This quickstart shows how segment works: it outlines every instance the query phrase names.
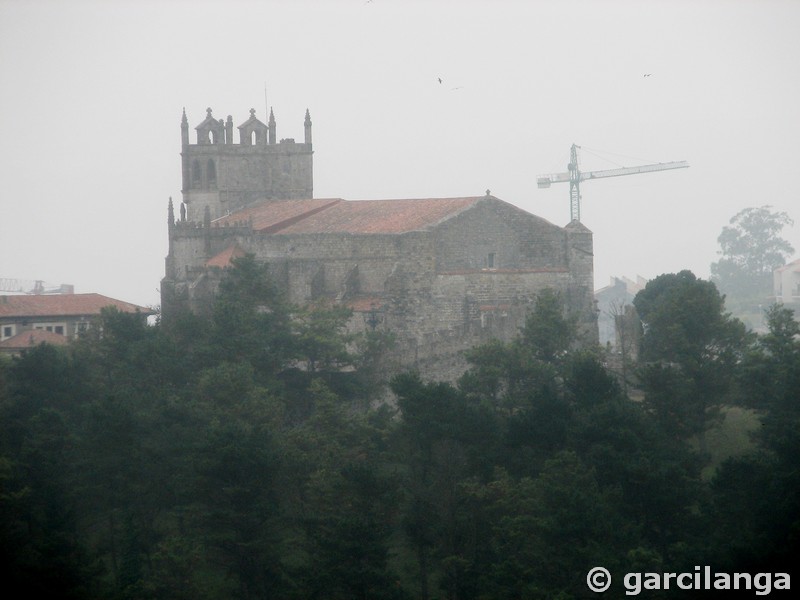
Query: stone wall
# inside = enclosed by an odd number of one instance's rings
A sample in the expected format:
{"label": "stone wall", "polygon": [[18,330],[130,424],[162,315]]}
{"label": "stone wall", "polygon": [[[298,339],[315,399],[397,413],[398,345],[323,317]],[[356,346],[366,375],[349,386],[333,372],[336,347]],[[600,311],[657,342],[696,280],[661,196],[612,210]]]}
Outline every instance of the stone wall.
{"label": "stone wall", "polygon": [[[429,377],[456,378],[466,367],[462,351],[494,338],[508,341],[518,333],[538,293],[547,287],[560,291],[570,313],[579,313],[582,330],[589,341],[598,339],[593,298],[592,232],[578,223],[563,229],[489,196],[468,209],[429,228],[397,234],[308,233],[288,235],[255,231],[247,222],[228,227],[204,226],[182,221],[171,226],[164,301],[202,313],[212,300],[222,272],[205,268],[205,262],[233,244],[269,264],[278,285],[286,291],[291,302],[302,305],[324,297],[341,303],[360,298],[380,299],[381,328],[394,331],[399,345],[390,361],[398,368],[416,368]],[[354,315],[353,330],[364,329],[364,312]]]}
{"label": "stone wall", "polygon": [[[313,171],[310,120],[306,121],[304,143],[296,143],[293,138],[283,139],[277,143],[266,135],[267,126],[251,117],[247,130],[256,127],[263,135],[254,145],[249,138],[233,144],[232,119],[228,116],[228,125],[208,119],[199,126],[197,144],[189,143],[188,124],[183,124],[182,142],[183,202],[187,205],[188,221],[202,221],[207,206],[210,211],[211,218],[215,219],[256,201],[267,199],[313,199]],[[216,136],[209,137],[208,128],[216,130]]]}
{"label": "stone wall", "polygon": [[436,243],[437,271],[441,272],[488,268],[501,269],[564,268],[568,265],[564,230],[540,218],[499,200],[489,197],[479,202],[474,208],[448,220],[445,225],[436,228]]}

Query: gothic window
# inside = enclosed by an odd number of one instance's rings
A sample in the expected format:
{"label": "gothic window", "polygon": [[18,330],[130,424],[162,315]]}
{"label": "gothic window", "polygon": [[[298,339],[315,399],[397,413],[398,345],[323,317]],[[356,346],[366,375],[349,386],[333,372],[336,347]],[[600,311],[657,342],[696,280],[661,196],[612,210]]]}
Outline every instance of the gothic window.
{"label": "gothic window", "polygon": [[207,179],[209,187],[216,187],[216,175],[215,164],[213,159],[209,159],[207,165]]}
{"label": "gothic window", "polygon": [[253,130],[250,135],[250,144],[252,145],[256,145],[258,141],[258,137],[256,132],[257,131]]}
{"label": "gothic window", "polygon": [[202,175],[199,161],[194,159],[192,166],[192,188],[200,188],[202,185]]}

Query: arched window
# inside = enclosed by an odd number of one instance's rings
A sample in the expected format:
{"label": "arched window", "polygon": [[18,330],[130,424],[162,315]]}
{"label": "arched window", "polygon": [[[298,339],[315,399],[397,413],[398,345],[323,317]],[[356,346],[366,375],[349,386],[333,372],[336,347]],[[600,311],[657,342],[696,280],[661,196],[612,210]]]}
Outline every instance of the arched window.
{"label": "arched window", "polygon": [[250,145],[256,145],[258,141],[257,131],[253,130],[250,135]]}
{"label": "arched window", "polygon": [[198,188],[202,186],[202,176],[200,164],[198,160],[194,160],[192,166],[192,187]]}
{"label": "arched window", "polygon": [[213,159],[209,159],[207,165],[207,179],[209,187],[216,187],[216,175],[215,164]]}

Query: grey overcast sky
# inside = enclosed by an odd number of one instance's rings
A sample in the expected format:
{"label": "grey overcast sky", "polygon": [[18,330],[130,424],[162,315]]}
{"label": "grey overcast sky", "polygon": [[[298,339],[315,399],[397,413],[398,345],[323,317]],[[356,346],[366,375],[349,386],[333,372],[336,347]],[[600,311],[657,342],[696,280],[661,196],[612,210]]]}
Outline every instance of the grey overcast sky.
{"label": "grey overcast sky", "polygon": [[583,171],[687,159],[691,168],[584,183],[581,221],[595,233],[595,288],[607,285],[610,275],[650,277],[687,268],[704,278],[717,257],[717,235],[735,212],[768,203],[799,221],[783,234],[800,252],[800,204],[796,178],[800,162],[800,1],[487,1],[332,0],[324,1],[0,1],[0,277],[74,284],[77,292],[96,292],[145,305],[157,305],[167,246],[166,227],[168,197],[180,200],[180,116],[184,106],[193,129],[211,106],[217,119],[232,115],[236,126],[248,118],[250,107],[265,121],[265,103],[274,108],[279,138],[302,138],[305,109],[313,119],[315,196],[351,199],[422,198],[491,194],[562,226],[569,221],[568,184],[538,190],[536,175],[565,170],[572,142],[581,145]]}

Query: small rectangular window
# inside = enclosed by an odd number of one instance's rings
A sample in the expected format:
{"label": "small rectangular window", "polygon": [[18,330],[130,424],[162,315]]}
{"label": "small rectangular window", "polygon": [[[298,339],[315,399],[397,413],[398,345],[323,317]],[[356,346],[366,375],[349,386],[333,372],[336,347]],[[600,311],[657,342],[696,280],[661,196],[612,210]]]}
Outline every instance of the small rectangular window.
{"label": "small rectangular window", "polygon": [[37,330],[43,330],[60,334],[65,336],[67,329],[66,323],[33,323],[33,328]]}
{"label": "small rectangular window", "polygon": [[488,265],[488,268],[494,268],[495,264],[495,253],[490,253],[489,252],[487,261]]}
{"label": "small rectangular window", "polygon": [[4,326],[2,332],[2,339],[6,339],[12,337],[14,334],[14,327],[15,326],[12,325],[8,326]]}

